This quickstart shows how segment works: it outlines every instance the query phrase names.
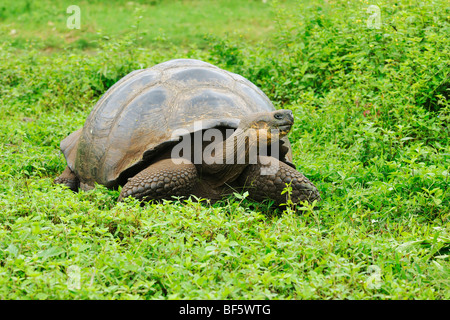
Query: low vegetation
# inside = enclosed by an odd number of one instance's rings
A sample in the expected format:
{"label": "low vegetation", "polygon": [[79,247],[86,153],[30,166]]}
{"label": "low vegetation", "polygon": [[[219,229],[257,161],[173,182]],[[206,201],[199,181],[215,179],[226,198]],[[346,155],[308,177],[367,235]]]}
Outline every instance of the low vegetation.
{"label": "low vegetation", "polygon": [[[0,112],[0,299],[450,299],[450,105],[449,98],[450,42],[450,9],[447,1],[284,1],[174,1],[118,2],[113,5],[83,1],[78,4],[82,11],[81,30],[68,30],[65,24],[69,2],[43,2],[39,7],[30,1],[8,1],[0,6]],[[293,109],[296,123],[290,135],[296,166],[320,189],[323,200],[316,209],[293,207],[284,211],[253,202],[238,194],[213,205],[204,199],[177,199],[140,206],[137,201],[116,202],[120,191],[98,186],[94,191],[75,193],[51,182],[67,165],[58,147],[61,140],[82,125],[94,104],[109,87],[130,71],[175,58],[198,58],[244,76],[259,86],[278,107]],[[377,4],[381,15],[381,27],[375,28],[367,8]],[[80,276],[79,287],[69,276],[74,269]]]}

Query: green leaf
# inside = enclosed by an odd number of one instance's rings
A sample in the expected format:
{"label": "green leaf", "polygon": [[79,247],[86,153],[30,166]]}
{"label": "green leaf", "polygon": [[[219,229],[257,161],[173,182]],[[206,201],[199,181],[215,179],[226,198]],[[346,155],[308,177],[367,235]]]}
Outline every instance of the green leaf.
{"label": "green leaf", "polygon": [[57,256],[65,252],[63,248],[59,247],[52,247],[45,250],[39,251],[37,254],[37,256],[43,258],[44,260],[51,257]]}

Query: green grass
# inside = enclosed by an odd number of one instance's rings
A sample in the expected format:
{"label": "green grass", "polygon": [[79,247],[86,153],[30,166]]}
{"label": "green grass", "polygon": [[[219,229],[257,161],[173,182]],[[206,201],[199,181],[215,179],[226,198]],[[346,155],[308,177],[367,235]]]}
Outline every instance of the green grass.
{"label": "green grass", "polygon": [[[67,18],[71,15],[66,13],[66,8],[74,4],[73,1],[52,1],[42,0],[38,2],[24,1],[7,1],[0,6],[0,20],[3,25],[0,31],[0,40],[9,39],[14,47],[26,49],[31,45],[49,51],[59,50],[65,48],[91,49],[98,47],[98,41],[102,39],[114,40],[130,32],[139,34],[137,44],[163,47],[196,45],[204,48],[206,44],[205,36],[209,34],[220,35],[230,34],[238,39],[254,42],[264,38],[275,30],[273,22],[273,13],[269,4],[261,1],[202,1],[198,0],[182,1],[171,0],[167,1],[125,1],[115,0],[106,5],[100,1],[80,1],[76,3],[81,9],[81,30],[69,30],[66,25]],[[294,2],[287,0],[287,5]]]}
{"label": "green grass", "polygon": [[[281,1],[277,4],[264,4],[260,1],[157,1],[137,6],[118,1],[116,7],[82,1],[82,30],[65,29],[65,3],[13,1],[0,6],[0,79],[0,299],[438,299],[450,299],[450,150],[449,57],[450,11],[447,1],[381,1],[382,29],[367,29],[367,1],[315,1]],[[100,186],[90,192],[75,193],[51,183],[66,166],[58,145],[69,133],[81,127],[97,99],[115,82],[134,69],[181,57],[202,59],[249,78],[266,92],[277,107],[292,108],[297,122],[290,134],[296,166],[320,189],[323,199],[317,210],[273,210],[240,197],[231,197],[216,205],[191,200],[141,206],[135,201],[116,203],[119,193]],[[68,273],[72,265],[80,267],[80,290],[68,287]],[[142,18],[138,28],[132,28],[134,17],[147,16],[154,12],[153,20]],[[153,26],[164,29],[164,38],[154,39],[161,34]]]}

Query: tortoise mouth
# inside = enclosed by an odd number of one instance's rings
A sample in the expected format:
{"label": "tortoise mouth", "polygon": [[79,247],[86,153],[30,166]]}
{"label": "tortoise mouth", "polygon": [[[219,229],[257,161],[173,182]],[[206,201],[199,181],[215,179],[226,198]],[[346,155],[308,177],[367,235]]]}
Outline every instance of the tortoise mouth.
{"label": "tortoise mouth", "polygon": [[281,132],[279,133],[287,134],[290,130],[292,127],[292,125],[290,124],[286,124],[288,125],[279,126],[278,129]]}

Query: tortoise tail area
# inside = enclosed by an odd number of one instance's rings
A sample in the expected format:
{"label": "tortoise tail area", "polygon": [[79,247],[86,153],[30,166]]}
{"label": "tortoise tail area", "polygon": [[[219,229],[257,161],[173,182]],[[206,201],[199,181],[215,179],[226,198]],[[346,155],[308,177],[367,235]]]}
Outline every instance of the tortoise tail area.
{"label": "tortoise tail area", "polygon": [[78,178],[72,170],[75,164],[75,160],[79,138],[81,135],[82,129],[79,129],[71,134],[62,141],[60,145],[61,150],[65,157],[67,162],[67,166],[63,173],[52,182],[65,185],[70,189],[75,192],[77,192],[80,186],[80,182]]}

